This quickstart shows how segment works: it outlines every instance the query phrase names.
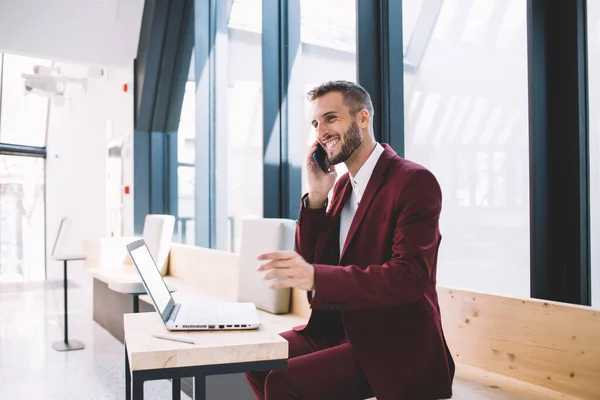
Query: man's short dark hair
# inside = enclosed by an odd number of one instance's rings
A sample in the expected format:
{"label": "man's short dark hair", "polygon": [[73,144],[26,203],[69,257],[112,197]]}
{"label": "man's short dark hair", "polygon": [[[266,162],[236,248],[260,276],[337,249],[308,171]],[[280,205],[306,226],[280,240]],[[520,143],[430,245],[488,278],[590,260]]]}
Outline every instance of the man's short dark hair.
{"label": "man's short dark hair", "polygon": [[328,93],[333,92],[341,92],[344,98],[344,103],[349,109],[352,115],[353,115],[363,109],[367,110],[372,119],[374,112],[372,102],[369,93],[361,86],[355,83],[341,80],[325,82],[309,91],[307,95],[308,100],[312,102],[318,98],[323,96]]}

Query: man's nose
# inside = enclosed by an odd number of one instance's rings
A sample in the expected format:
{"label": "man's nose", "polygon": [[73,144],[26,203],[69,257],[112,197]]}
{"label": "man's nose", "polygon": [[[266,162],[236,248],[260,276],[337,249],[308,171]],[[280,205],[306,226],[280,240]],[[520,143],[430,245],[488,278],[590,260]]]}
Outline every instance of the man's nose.
{"label": "man's nose", "polygon": [[327,129],[324,125],[323,127],[322,125],[317,128],[317,138],[320,140],[322,140],[326,138],[329,134],[329,129]]}

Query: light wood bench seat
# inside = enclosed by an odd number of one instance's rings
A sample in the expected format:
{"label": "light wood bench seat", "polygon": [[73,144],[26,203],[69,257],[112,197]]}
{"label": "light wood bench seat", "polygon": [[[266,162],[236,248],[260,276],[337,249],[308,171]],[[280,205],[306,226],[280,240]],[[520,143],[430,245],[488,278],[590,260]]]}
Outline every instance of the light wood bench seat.
{"label": "light wood bench seat", "polygon": [[[581,400],[581,398],[571,396],[554,391],[550,389],[535,385],[478,368],[458,363],[453,388],[453,395],[452,400]],[[368,399],[369,400],[376,400],[376,398]]]}
{"label": "light wood bench seat", "polygon": [[567,395],[541,386],[535,385],[478,368],[458,363],[453,388],[453,400],[562,400],[580,400],[581,398]]}

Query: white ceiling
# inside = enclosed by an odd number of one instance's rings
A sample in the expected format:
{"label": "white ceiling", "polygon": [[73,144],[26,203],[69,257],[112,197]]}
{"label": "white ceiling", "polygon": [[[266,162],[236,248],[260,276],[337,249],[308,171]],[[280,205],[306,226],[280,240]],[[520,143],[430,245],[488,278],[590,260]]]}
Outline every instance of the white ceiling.
{"label": "white ceiling", "polygon": [[12,53],[91,65],[124,67],[130,69],[137,50],[144,0],[0,0],[0,52]]}

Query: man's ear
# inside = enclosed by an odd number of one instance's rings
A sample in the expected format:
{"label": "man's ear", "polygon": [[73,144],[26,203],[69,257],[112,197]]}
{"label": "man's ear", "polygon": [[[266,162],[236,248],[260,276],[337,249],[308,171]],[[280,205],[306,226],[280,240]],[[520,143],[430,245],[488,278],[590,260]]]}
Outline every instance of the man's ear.
{"label": "man's ear", "polygon": [[371,118],[368,111],[365,109],[363,109],[359,111],[359,127],[365,129],[369,127],[370,122]]}

